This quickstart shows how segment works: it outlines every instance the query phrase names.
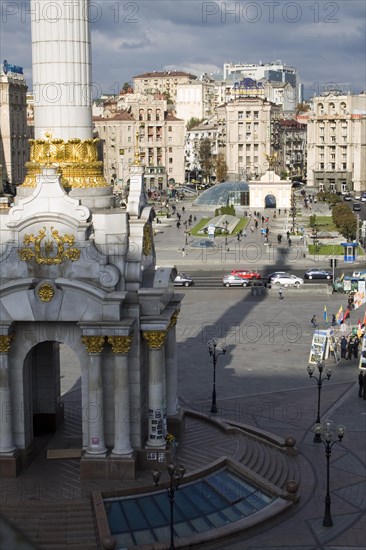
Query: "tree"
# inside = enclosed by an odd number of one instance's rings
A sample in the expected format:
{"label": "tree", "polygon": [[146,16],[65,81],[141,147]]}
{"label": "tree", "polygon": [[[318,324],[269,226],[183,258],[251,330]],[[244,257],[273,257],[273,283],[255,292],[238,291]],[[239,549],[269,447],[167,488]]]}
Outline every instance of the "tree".
{"label": "tree", "polygon": [[356,238],[357,228],[357,220],[353,213],[349,207],[343,203],[334,205],[332,212],[332,217],[335,224],[341,234],[348,240],[352,240]]}
{"label": "tree", "polygon": [[228,168],[226,161],[225,156],[223,153],[219,153],[216,157],[214,164],[214,166],[216,174],[216,178],[219,183],[225,181],[227,176]]}
{"label": "tree", "polygon": [[191,117],[187,122],[186,126],[187,130],[188,131],[192,129],[194,127],[200,124],[203,120],[204,119],[199,119],[195,117]]}
{"label": "tree", "polygon": [[213,142],[208,138],[204,138],[200,140],[198,147],[198,157],[199,163],[206,177],[206,181],[211,176],[213,164],[213,159],[214,161],[212,150]]}

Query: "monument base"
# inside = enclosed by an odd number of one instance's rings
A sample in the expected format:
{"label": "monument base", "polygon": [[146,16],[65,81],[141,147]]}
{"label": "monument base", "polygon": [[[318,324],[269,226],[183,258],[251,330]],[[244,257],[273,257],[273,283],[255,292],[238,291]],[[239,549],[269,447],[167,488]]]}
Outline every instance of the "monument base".
{"label": "monument base", "polygon": [[91,458],[84,455],[80,461],[80,479],[86,479],[127,480],[136,480],[137,464],[137,453],[135,452],[130,456],[122,456],[117,458],[115,455],[101,458]]}
{"label": "monument base", "polygon": [[139,468],[142,470],[152,471],[156,469],[160,469],[165,468],[170,462],[174,462],[176,449],[174,446],[166,447],[147,447],[139,452]]}
{"label": "monument base", "polygon": [[20,450],[16,450],[13,454],[8,456],[4,455],[0,456],[0,478],[16,478],[19,474],[22,468],[22,458]]}

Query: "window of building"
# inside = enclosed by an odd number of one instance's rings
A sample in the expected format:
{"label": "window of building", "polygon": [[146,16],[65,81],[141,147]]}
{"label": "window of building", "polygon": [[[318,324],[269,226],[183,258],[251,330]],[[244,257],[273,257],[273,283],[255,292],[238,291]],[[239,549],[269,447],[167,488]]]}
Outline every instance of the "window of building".
{"label": "window of building", "polygon": [[259,111],[254,111],[254,119],[259,119]]}
{"label": "window of building", "polygon": [[173,158],[171,157],[169,157],[169,164],[172,164],[173,162]]}
{"label": "window of building", "polygon": [[168,140],[169,143],[172,143],[172,137],[169,137]]}
{"label": "window of building", "polygon": [[238,156],[238,162],[241,163],[243,162],[243,156]]}
{"label": "window of building", "polygon": [[173,152],[173,148],[171,147],[169,147],[168,151],[169,149],[169,153],[172,153]]}
{"label": "window of building", "polygon": [[238,119],[241,120],[243,119],[243,113],[244,115],[243,111],[238,111]]}
{"label": "window of building", "polygon": [[347,168],[347,163],[343,162],[345,163],[342,163],[342,170],[346,170]]}
{"label": "window of building", "polygon": [[249,119],[251,118],[251,111],[246,111],[246,118]]}
{"label": "window of building", "polygon": [[172,126],[168,126],[168,131],[171,132],[172,132]]}
{"label": "window of building", "polygon": [[169,168],[169,173],[172,173],[173,172],[173,168]]}
{"label": "window of building", "polygon": [[246,150],[249,151],[251,150],[251,144],[246,144]]}

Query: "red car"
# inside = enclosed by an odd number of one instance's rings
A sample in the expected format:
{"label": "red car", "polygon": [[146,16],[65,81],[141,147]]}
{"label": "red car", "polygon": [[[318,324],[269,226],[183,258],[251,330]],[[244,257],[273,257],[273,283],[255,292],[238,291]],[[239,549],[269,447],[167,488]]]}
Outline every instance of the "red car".
{"label": "red car", "polygon": [[250,270],[234,270],[230,273],[233,275],[235,275],[240,277],[244,279],[248,279],[250,280],[257,279],[255,280],[261,279],[261,275],[258,272]]}

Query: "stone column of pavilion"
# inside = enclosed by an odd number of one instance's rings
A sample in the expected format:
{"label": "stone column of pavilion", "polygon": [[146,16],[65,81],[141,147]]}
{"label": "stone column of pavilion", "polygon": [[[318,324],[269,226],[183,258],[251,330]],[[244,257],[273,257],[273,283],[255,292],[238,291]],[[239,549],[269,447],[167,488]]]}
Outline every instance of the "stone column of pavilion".
{"label": "stone column of pavilion", "polygon": [[150,447],[165,447],[166,425],[165,392],[164,376],[165,370],[165,351],[164,346],[167,335],[167,330],[143,330],[142,334],[148,345],[148,436],[146,445]]}
{"label": "stone column of pavilion", "polygon": [[[66,0],[54,0],[50,3],[30,0],[32,43],[32,57],[34,100],[34,123],[35,139],[30,141],[30,161],[27,165],[27,175],[21,187],[21,194],[27,194],[27,188],[36,188],[36,177],[40,172],[43,165],[53,164],[58,166],[64,187],[73,189],[73,196],[81,198],[86,206],[106,207],[111,205],[111,188],[104,179],[102,162],[98,161],[97,139],[93,139],[91,77],[91,47],[89,21],[89,0],[80,0],[73,2]],[[94,203],[87,204],[89,195],[94,196]]]}
{"label": "stone column of pavilion", "polygon": [[176,327],[178,316],[181,310],[177,309],[173,314],[170,320],[165,348],[166,378],[167,413],[167,416],[176,416],[178,412],[178,371],[177,358],[176,335]]}
{"label": "stone column of pavilion", "polygon": [[13,455],[15,448],[13,434],[11,412],[11,398],[9,372],[9,359],[8,355],[10,350],[12,335],[1,335],[0,338],[0,455]]}
{"label": "stone column of pavilion", "polygon": [[114,406],[115,410],[114,421],[114,446],[112,452],[112,456],[131,456],[133,452],[130,439],[130,398],[129,383],[128,360],[128,355],[133,339],[133,334],[126,336],[109,336],[107,341],[111,344],[114,355],[114,361],[115,365],[114,372]]}
{"label": "stone column of pavilion", "polygon": [[86,453],[86,457],[105,457],[107,452],[105,444],[104,423],[104,408],[103,393],[102,370],[102,353],[105,341],[105,336],[82,336],[82,340],[89,355],[88,380],[88,405],[87,409],[88,427],[88,445]]}

